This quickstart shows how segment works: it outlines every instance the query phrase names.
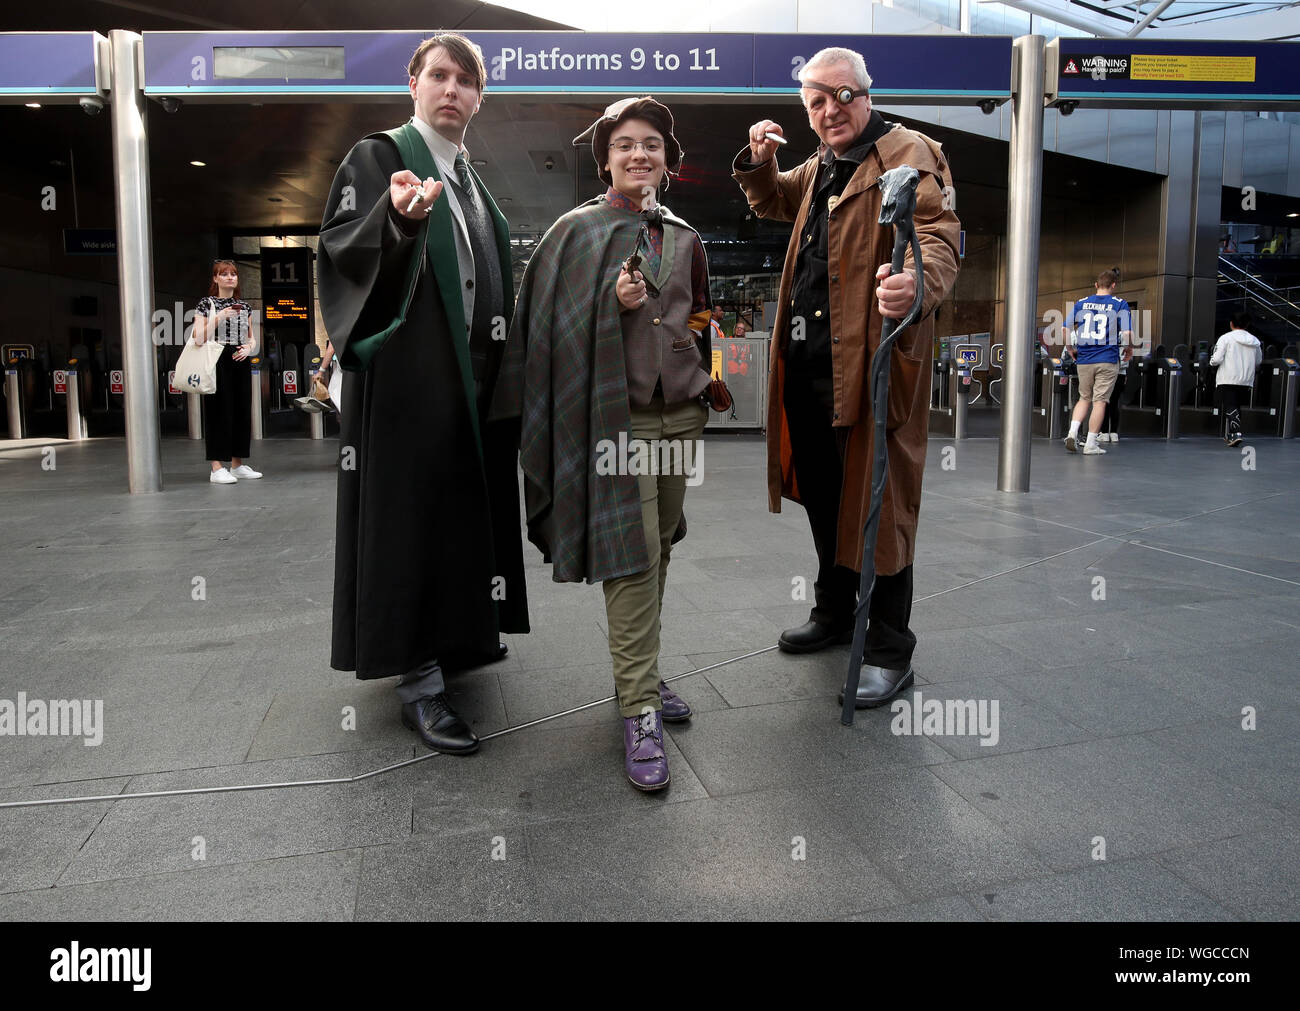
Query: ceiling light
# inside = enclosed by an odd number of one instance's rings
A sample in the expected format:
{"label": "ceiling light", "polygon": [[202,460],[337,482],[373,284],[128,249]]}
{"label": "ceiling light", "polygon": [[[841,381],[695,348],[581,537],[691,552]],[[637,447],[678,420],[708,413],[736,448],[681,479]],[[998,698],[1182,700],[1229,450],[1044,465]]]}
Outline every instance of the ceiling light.
{"label": "ceiling light", "polygon": [[42,107],[40,102],[31,102],[29,103],[25,103],[25,107],[32,109],[39,109]]}
{"label": "ceiling light", "polygon": [[196,167],[206,167],[206,163],[200,160],[191,160],[189,164]]}
{"label": "ceiling light", "polygon": [[1285,215],[1289,218],[1295,218],[1300,217],[1300,212],[1292,212]]}

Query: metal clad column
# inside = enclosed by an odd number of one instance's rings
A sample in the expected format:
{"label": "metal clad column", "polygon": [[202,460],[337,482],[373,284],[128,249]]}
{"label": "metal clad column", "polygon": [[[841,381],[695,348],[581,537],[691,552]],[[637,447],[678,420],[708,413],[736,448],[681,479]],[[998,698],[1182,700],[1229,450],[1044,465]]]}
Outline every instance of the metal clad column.
{"label": "metal clad column", "polygon": [[152,334],[153,283],[146,104],[142,89],[142,36],[115,29],[109,33],[112,70],[111,101],[123,365],[131,381],[126,384],[124,403],[129,492],[134,494],[162,491],[158,383]]}
{"label": "metal clad column", "polygon": [[1036,332],[1041,205],[1045,40],[1041,35],[1027,35],[1014,40],[1012,125],[1009,163],[1008,254],[1006,297],[1007,328],[997,486],[1000,491],[1029,492],[1033,384],[1033,343]]}

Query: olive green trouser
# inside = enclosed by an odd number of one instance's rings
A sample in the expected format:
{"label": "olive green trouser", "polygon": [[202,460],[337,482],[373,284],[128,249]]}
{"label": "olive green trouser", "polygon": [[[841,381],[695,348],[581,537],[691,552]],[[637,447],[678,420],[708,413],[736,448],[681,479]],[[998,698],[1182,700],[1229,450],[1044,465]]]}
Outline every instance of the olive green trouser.
{"label": "olive green trouser", "polygon": [[[658,469],[673,471],[637,475],[649,566],[643,572],[604,581],[609,645],[620,712],[623,717],[639,716],[646,708],[660,710],[658,657],[660,646],[660,613],[671,550],[671,541],[680,521],[688,481],[682,462],[689,459],[694,469],[703,465],[698,448],[709,411],[694,400],[665,408],[661,397],[655,397],[647,408],[632,407],[630,440],[654,440],[677,443],[672,467]],[[665,453],[651,452],[650,457],[663,461]],[[684,457],[680,451],[684,446],[691,455]]]}

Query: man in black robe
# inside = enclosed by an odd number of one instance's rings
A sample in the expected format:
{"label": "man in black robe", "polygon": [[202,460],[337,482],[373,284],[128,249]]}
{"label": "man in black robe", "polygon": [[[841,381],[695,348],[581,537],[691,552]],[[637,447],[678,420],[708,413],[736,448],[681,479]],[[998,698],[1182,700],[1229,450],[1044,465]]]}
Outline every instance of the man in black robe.
{"label": "man in black robe", "polygon": [[447,703],[443,671],[480,665],[506,655],[498,632],[528,632],[516,471],[517,431],[509,422],[487,420],[513,301],[508,230],[503,216],[469,163],[463,144],[466,127],[480,106],[486,74],[479,52],[461,35],[442,34],[423,41],[408,67],[415,116],[404,127],[365,138],[348,153],[334,180],[319,236],[319,289],[322,314],[345,373],[342,401],[331,666],[365,679],[398,676],[403,722],[438,752],[464,754],[478,749],[478,738]]}

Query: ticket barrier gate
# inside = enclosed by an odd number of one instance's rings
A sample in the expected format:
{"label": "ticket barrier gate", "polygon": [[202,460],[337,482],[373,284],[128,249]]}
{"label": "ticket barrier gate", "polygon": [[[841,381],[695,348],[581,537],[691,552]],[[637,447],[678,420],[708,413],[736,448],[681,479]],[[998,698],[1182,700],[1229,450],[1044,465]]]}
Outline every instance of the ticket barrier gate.
{"label": "ticket barrier gate", "polygon": [[[1243,430],[1250,434],[1274,435],[1281,438],[1294,438],[1296,433],[1297,400],[1300,395],[1300,359],[1285,357],[1263,362],[1258,371],[1252,397],[1251,410],[1242,410]],[[1247,419],[1252,421],[1248,428]]]}
{"label": "ticket barrier gate", "polygon": [[83,387],[82,372],[85,367],[76,357],[68,359],[64,369],[56,369],[53,373],[54,395],[64,397],[66,437],[69,441],[80,441],[86,439],[89,435],[85,410],[82,405],[83,399]]}
{"label": "ticket barrier gate", "polygon": [[270,372],[261,356],[255,356],[249,359],[250,363],[251,400],[250,404],[251,418],[251,439],[255,441],[263,440],[265,431],[265,405],[267,401],[265,385],[269,383]]}
{"label": "ticket barrier gate", "polygon": [[1165,421],[1164,426],[1164,437],[1168,440],[1178,439],[1180,435],[1180,421],[1182,364],[1176,356],[1163,359],[1163,364],[1157,361],[1157,381],[1161,378],[1163,373],[1165,391],[1164,406]]}
{"label": "ticket barrier gate", "polygon": [[1053,440],[1063,438],[1067,427],[1071,388],[1071,379],[1066,370],[1066,363],[1062,357],[1048,355],[1039,362],[1040,379],[1038,404],[1033,415],[1033,434]]}
{"label": "ticket barrier gate", "polygon": [[19,372],[21,362],[27,360],[15,358],[5,363],[4,392],[8,425],[7,431],[9,439],[23,439],[28,437],[28,427],[25,407],[23,386]]}
{"label": "ticket barrier gate", "polygon": [[1189,361],[1184,373],[1186,384],[1179,410],[1179,427],[1181,432],[1193,434],[1221,435],[1222,419],[1216,400],[1214,379],[1218,368],[1209,364],[1210,352],[1202,349],[1189,354]]}
{"label": "ticket barrier gate", "polygon": [[[1005,366],[1005,344],[999,343],[991,346],[987,391],[988,397],[992,404],[1000,406],[1003,386]],[[995,378],[994,369],[998,370]]]}
{"label": "ticket barrier gate", "polygon": [[1128,380],[1120,410],[1121,426],[1126,435],[1174,439],[1180,436],[1179,418],[1182,383],[1182,367],[1177,358],[1158,355],[1132,360],[1129,365]]}
{"label": "ticket barrier gate", "polygon": [[973,373],[982,367],[982,344],[957,344],[951,348],[951,358],[944,356],[936,364],[936,378],[939,404],[935,404],[936,385],[932,385],[932,398],[929,427],[930,434],[945,435],[959,440],[967,438],[967,422],[971,401],[979,399],[984,385],[973,377]]}
{"label": "ticket barrier gate", "polygon": [[[303,364],[300,387],[301,395],[311,395],[311,377],[321,368],[321,356],[318,348],[313,344],[306,347],[303,354]],[[324,436],[324,411],[315,411],[308,414],[309,424],[309,438],[313,440],[321,440]]]}
{"label": "ticket barrier gate", "polygon": [[933,363],[932,383],[928,429],[929,434],[951,436],[953,432],[952,405],[950,399],[952,392],[949,377],[953,364],[950,351],[945,347]]}

